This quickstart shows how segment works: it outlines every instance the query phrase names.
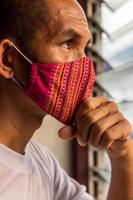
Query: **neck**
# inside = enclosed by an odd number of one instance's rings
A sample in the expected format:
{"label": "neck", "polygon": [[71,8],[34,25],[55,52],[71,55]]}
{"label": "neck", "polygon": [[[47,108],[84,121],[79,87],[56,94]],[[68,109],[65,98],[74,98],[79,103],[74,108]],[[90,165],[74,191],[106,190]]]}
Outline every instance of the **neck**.
{"label": "neck", "polygon": [[22,154],[24,153],[26,145],[32,136],[34,134],[30,132],[26,135],[26,131],[25,133],[24,128],[20,129],[17,127],[20,127],[17,122],[17,126],[15,121],[15,123],[14,123],[12,118],[11,122],[10,119],[2,113],[0,114],[0,118],[2,118],[2,120],[0,120],[0,128],[1,126],[0,133],[0,143],[1,143],[15,151]]}
{"label": "neck", "polygon": [[[1,143],[7,146],[13,150],[19,153],[23,154],[25,150],[25,148],[27,144],[33,135],[36,130],[41,126],[44,115],[37,105],[33,103],[31,99],[28,97],[11,81],[10,86],[15,88],[6,88],[6,93],[2,91],[0,102],[0,143]],[[13,93],[9,92],[13,90]]]}

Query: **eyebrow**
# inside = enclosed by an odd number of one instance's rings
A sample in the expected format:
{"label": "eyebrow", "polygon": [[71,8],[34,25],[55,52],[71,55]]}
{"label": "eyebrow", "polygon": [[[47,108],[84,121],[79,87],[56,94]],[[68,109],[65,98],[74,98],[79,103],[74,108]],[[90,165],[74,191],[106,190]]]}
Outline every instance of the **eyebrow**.
{"label": "eyebrow", "polygon": [[62,32],[62,34],[66,36],[73,37],[77,37],[81,38],[82,37],[79,33],[72,29],[69,29]]}
{"label": "eyebrow", "polygon": [[[69,29],[64,31],[63,30],[62,35],[70,37],[82,38],[82,35],[76,31],[72,29]],[[91,37],[89,37],[87,44],[91,43]],[[88,33],[88,35],[89,35],[89,34]]]}

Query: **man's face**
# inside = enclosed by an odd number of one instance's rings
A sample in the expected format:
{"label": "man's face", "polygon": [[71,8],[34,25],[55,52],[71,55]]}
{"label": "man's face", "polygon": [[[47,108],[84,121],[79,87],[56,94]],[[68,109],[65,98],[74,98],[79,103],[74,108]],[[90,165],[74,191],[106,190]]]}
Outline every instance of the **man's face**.
{"label": "man's face", "polygon": [[[29,48],[31,48],[33,53],[33,57],[29,57],[33,62],[40,63],[62,63],[71,61],[79,58],[85,56],[85,49],[87,44],[90,39],[90,32],[88,26],[87,20],[84,12],[76,0],[59,0],[61,1],[53,0],[44,0],[48,2],[49,10],[49,17],[48,15],[49,22],[47,26],[44,20],[44,27],[40,30],[37,31],[31,43]],[[11,69],[13,65],[13,70],[16,78],[25,86],[26,86],[29,80],[29,74],[30,66],[28,62],[14,49],[13,49],[11,57],[12,62]],[[33,106],[32,101],[29,100],[24,93],[17,91],[13,88],[10,91],[16,102],[16,100],[22,104],[22,111],[24,112],[23,108],[27,98],[27,105],[29,113],[34,113],[38,113],[38,106]],[[42,111],[39,111],[39,115],[40,113]],[[27,108],[26,113],[27,115]],[[15,88],[15,83],[14,86]]]}
{"label": "man's face", "polygon": [[47,31],[45,27],[38,31],[35,36],[34,40],[32,44],[32,47],[35,52],[36,58],[37,58],[36,62],[45,63],[62,63],[74,60],[81,57],[85,56],[85,55],[84,51],[87,44],[90,39],[90,32],[88,26],[87,20],[83,10],[81,8],[77,2],[78,1],[72,0],[63,0],[59,1],[55,0],[48,0],[51,18],[52,19],[48,26],[48,30]]}

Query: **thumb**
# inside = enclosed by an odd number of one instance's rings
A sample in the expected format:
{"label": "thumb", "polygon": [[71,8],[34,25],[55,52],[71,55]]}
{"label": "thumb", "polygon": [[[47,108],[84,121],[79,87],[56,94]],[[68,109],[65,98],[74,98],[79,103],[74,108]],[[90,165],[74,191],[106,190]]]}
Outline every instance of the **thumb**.
{"label": "thumb", "polygon": [[76,138],[76,127],[70,126],[66,126],[62,128],[61,128],[58,133],[59,137],[64,140],[70,140],[74,138],[75,136]]}

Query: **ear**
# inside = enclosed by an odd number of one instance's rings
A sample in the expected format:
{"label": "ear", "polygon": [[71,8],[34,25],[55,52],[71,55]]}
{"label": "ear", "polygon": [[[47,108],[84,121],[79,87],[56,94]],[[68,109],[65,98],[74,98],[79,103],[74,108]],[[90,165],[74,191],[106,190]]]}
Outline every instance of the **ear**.
{"label": "ear", "polygon": [[13,50],[11,41],[7,39],[3,39],[5,40],[0,41],[0,76],[5,77],[3,78],[9,79],[13,77],[14,76],[13,63]]}

